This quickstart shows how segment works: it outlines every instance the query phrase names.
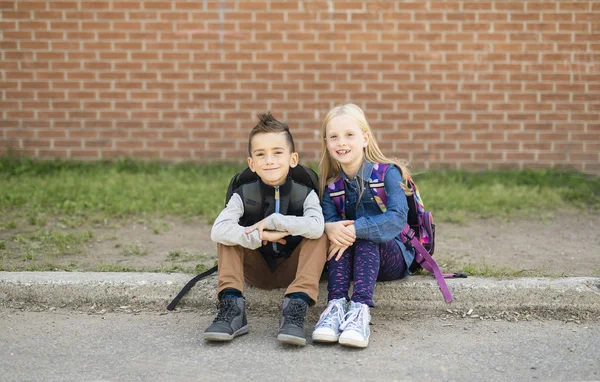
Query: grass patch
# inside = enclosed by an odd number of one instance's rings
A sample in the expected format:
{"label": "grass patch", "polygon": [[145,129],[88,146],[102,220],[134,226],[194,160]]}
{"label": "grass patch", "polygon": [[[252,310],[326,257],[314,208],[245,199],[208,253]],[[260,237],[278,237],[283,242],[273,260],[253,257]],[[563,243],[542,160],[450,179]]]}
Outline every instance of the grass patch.
{"label": "grass patch", "polygon": [[[77,216],[90,216],[97,213],[109,217],[151,214],[186,216],[207,216],[212,222],[224,205],[225,194],[230,178],[245,166],[238,164],[219,164],[209,165],[150,163],[127,160],[89,163],[70,161],[56,161],[38,162],[28,159],[18,159],[2,158],[0,162],[0,211],[27,210],[31,216],[35,214],[62,215],[67,219]],[[78,225],[78,221],[66,221],[67,226]],[[158,230],[166,228],[159,225]]]}
{"label": "grass patch", "polygon": [[13,235],[12,239],[24,255],[23,261],[32,260],[38,255],[49,256],[57,256],[82,253],[87,253],[87,249],[86,244],[92,239],[93,235],[91,231],[73,232],[66,232],[52,231],[43,229],[34,233],[22,234]]}
{"label": "grass patch", "polygon": [[47,260],[39,262],[29,261],[18,264],[3,264],[1,254],[0,255],[0,271],[34,271],[38,272],[49,271],[65,271],[69,272],[78,271],[105,272],[141,272],[164,273],[183,273],[193,275],[201,273],[209,269],[205,264],[197,264],[194,266],[185,266],[178,264],[173,264],[163,265],[156,267],[139,267],[110,263],[102,263],[90,268],[82,269],[76,261],[72,261],[66,264],[57,264]]}
{"label": "grass patch", "polygon": [[[117,264],[101,264],[95,267],[97,268],[90,270],[97,272],[141,272],[164,273],[182,273],[193,274],[202,272],[197,270],[193,267],[185,267],[178,265],[165,265],[158,267],[154,268],[140,267],[133,267],[125,266]],[[206,270],[206,266],[202,266],[204,270]]]}
{"label": "grass patch", "polygon": [[[458,265],[455,261],[449,260],[439,265],[443,273],[465,273],[469,276],[478,277],[492,277],[501,279],[510,278],[523,277],[548,276],[545,271],[537,270],[533,271],[520,269],[514,269],[506,267],[498,267],[483,263],[479,264],[464,264]],[[413,274],[420,275],[432,276],[433,275],[423,269],[419,269]]]}
{"label": "grass patch", "polygon": [[168,253],[166,260],[174,262],[194,262],[206,260],[209,256],[208,254],[192,253],[183,252],[179,250],[173,250]]}
{"label": "grass patch", "polygon": [[4,265],[0,262],[0,271],[20,272],[24,271],[39,272],[45,272],[50,271],[54,272],[59,271],[65,271],[70,272],[77,271],[81,271],[78,266],[76,262],[71,262],[65,265],[58,265],[52,262],[48,261],[38,263],[34,262],[30,262],[24,263],[20,265]]}
{"label": "grass patch", "polygon": [[158,235],[159,234],[163,232],[167,232],[170,231],[171,227],[169,224],[164,222],[160,220],[156,220],[155,222],[154,220],[152,227],[153,233]]}
{"label": "grass patch", "polygon": [[32,251],[28,251],[22,254],[22,260],[25,262],[34,261],[36,258],[36,254]]}
{"label": "grass patch", "polygon": [[31,215],[28,217],[28,221],[30,225],[34,226],[38,226],[43,227],[47,225],[47,220],[45,217],[38,215]]}
{"label": "grass patch", "polygon": [[15,229],[18,227],[17,221],[11,220],[5,223],[0,222],[0,231]]}
{"label": "grass patch", "polygon": [[[0,213],[28,217],[29,224],[40,227],[46,224],[46,216],[59,216],[64,227],[78,227],[92,220],[96,222],[128,216],[138,216],[145,219],[158,215],[175,215],[188,219],[195,216],[204,216],[211,223],[223,208],[227,186],[232,176],[246,165],[240,164],[212,164],[208,165],[152,163],[127,160],[91,163],[68,161],[36,162],[32,160],[3,158],[0,162]],[[428,171],[414,176],[427,209],[433,212],[437,220],[449,222],[462,222],[471,217],[495,217],[508,218],[534,214],[550,213],[565,208],[600,210],[600,178],[579,173],[553,170],[526,170],[522,171],[492,171],[480,173],[457,171]],[[156,234],[169,230],[168,226],[156,220],[152,228]],[[1,222],[0,229],[16,229],[15,221]]]}
{"label": "grass patch", "polygon": [[[443,273],[465,273],[469,276],[478,277],[491,277],[501,279],[508,279],[522,277],[552,277],[556,278],[569,276],[569,274],[562,272],[552,272],[542,269],[520,269],[503,266],[497,266],[488,264],[484,261],[477,263],[460,263],[453,259],[449,258],[439,258],[437,261]],[[421,275],[433,276],[428,272],[420,269],[414,274]],[[598,275],[599,269],[591,271],[593,277]]]}
{"label": "grass patch", "polygon": [[122,254],[125,256],[144,256],[149,254],[149,249],[145,247],[138,243],[128,243],[128,244],[124,246]]}
{"label": "grass patch", "polygon": [[493,217],[508,218],[529,215],[539,216],[566,208],[589,209],[595,211],[600,210],[600,178],[579,173],[550,170],[530,170],[518,171],[509,170],[478,173],[459,171],[433,171],[419,174],[414,177],[427,210],[432,211],[436,219],[448,222],[463,222],[470,217]]}

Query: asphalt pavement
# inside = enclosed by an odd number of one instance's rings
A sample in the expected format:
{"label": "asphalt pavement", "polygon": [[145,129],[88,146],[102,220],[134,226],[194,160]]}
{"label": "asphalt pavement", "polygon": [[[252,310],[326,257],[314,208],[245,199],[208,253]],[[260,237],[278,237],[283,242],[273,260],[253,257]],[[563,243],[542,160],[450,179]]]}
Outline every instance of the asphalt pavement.
{"label": "asphalt pavement", "polygon": [[[249,315],[250,333],[235,339],[232,343],[216,344],[205,343],[201,338],[202,330],[208,326],[213,317],[195,312],[176,312],[104,313],[57,309],[51,311],[35,312],[5,308],[0,310],[2,329],[0,333],[0,381],[234,381],[245,380],[275,381],[288,380],[404,380],[564,381],[600,380],[600,322],[596,321],[523,320],[515,321],[486,319],[470,317],[391,318],[374,309],[369,347],[363,350],[349,349],[336,345],[323,346],[309,341],[307,347],[299,348],[280,344],[276,339],[278,314]],[[314,323],[314,319],[309,319],[307,334]]]}
{"label": "asphalt pavement", "polygon": [[[495,279],[474,277],[446,280],[455,300],[446,305],[434,278],[425,276],[413,276],[405,280],[376,284],[370,347],[362,350],[308,343],[304,349],[283,345],[276,340],[279,310],[284,290],[266,291],[250,288],[245,291],[249,310],[250,333],[227,344],[208,344],[201,340],[201,332],[211,323],[216,307],[216,277],[212,276],[198,283],[175,311],[168,312],[165,307],[191,277],[183,274],[64,272],[0,272],[0,381],[111,381],[264,380],[498,380],[600,380],[600,277]],[[326,282],[321,282],[319,303],[308,314],[306,330],[308,336],[326,302]]]}

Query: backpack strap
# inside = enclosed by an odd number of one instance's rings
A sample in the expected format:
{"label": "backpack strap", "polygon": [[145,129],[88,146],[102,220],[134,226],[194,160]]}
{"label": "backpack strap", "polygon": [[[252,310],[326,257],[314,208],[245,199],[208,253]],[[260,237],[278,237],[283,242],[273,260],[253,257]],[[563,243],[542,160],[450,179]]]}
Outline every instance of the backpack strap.
{"label": "backpack strap", "polygon": [[318,194],[319,187],[319,183],[318,176],[315,171],[308,167],[299,164],[295,167],[291,168],[291,176],[293,181],[301,184],[311,188]]}
{"label": "backpack strap", "polygon": [[433,273],[446,302],[449,303],[453,301],[453,297],[445,281],[445,278],[465,278],[468,276],[464,273],[443,274],[435,261],[421,243],[409,225],[406,225],[400,236],[401,240],[407,247],[411,247],[415,249],[415,261],[420,264],[422,268],[431,273]]}
{"label": "backpack strap", "polygon": [[388,202],[387,197],[385,190],[384,179],[385,175],[388,165],[384,164],[374,163],[372,173],[369,181],[369,185],[371,190],[373,194],[373,197],[382,212],[386,212],[387,208],[386,207]]}
{"label": "backpack strap", "polygon": [[329,194],[332,199],[338,213],[342,220],[346,218],[345,213],[345,187],[343,179],[341,177],[333,182],[327,185],[329,190]]}
{"label": "backpack strap", "polygon": [[253,182],[247,183],[240,186],[240,196],[242,200],[244,207],[244,212],[241,223],[247,224],[247,222],[252,222],[260,220],[261,211],[262,207],[262,197],[259,180]]}
{"label": "backpack strap", "polygon": [[[311,187],[304,185],[300,182],[292,181],[292,185],[291,190],[289,196],[289,210],[298,210],[303,208],[305,200],[313,189]],[[283,206],[283,199],[282,201],[282,208]]]}
{"label": "backpack strap", "polygon": [[215,266],[204,272],[196,276],[189,281],[172,301],[167,307],[167,310],[172,311],[176,307],[179,302],[184,296],[184,295],[188,293],[191,288],[194,287],[197,282],[203,279],[216,272],[218,267],[215,264]]}
{"label": "backpack strap", "polygon": [[425,211],[425,208],[416,185],[413,181],[411,177],[408,177],[407,181],[408,185],[413,192],[415,205],[417,212],[418,215],[422,215]]}

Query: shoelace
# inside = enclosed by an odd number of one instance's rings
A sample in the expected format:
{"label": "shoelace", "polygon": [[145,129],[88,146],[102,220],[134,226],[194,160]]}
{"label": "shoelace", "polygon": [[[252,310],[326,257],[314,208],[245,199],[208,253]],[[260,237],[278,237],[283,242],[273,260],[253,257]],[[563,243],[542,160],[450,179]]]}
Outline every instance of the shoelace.
{"label": "shoelace", "polygon": [[[331,302],[321,315],[319,320],[315,326],[315,328],[322,325],[331,326],[335,326],[336,322],[341,323],[344,319],[343,307],[339,301]],[[330,314],[334,308],[336,309],[333,314]]]}
{"label": "shoelace", "polygon": [[291,302],[289,306],[290,312],[283,316],[286,318],[286,322],[288,322],[301,327],[304,323],[305,316],[306,306],[299,303],[295,303]]}
{"label": "shoelace", "polygon": [[369,324],[370,316],[367,305],[361,304],[359,308],[355,308],[350,310],[344,318],[344,322],[340,326],[340,331],[347,330],[354,330],[358,331],[362,333]]}
{"label": "shoelace", "polygon": [[231,299],[222,299],[218,305],[218,312],[214,322],[224,321],[229,322],[235,315],[237,313],[235,307],[236,307],[235,300]]}

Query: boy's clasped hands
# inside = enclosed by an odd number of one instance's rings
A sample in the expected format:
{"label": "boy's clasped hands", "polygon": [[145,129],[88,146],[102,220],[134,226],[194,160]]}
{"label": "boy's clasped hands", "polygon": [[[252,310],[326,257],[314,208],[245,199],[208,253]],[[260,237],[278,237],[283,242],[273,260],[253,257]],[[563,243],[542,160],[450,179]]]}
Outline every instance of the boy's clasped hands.
{"label": "boy's clasped hands", "polygon": [[[353,220],[344,220],[325,224],[325,231],[330,241],[327,260],[331,260],[334,256],[336,261],[340,259],[346,249],[353,245],[356,238],[356,233]],[[291,234],[287,231],[265,230],[266,218],[250,226],[244,233],[249,234],[255,231],[259,231],[259,236],[264,246],[268,242],[274,242],[282,244],[287,244],[284,238]]]}
{"label": "boy's clasped hands", "polygon": [[335,256],[335,261],[339,261],[346,249],[353,245],[356,239],[356,232],[353,220],[343,220],[341,221],[333,222],[325,224],[325,231],[330,242],[327,260],[331,260]]}
{"label": "boy's clasped hands", "polygon": [[248,235],[254,231],[258,230],[259,234],[259,238],[262,240],[262,244],[265,245],[269,242],[274,242],[282,244],[286,244],[287,243],[284,238],[291,234],[287,231],[265,230],[265,224],[266,218],[258,222],[248,228],[245,232]]}

